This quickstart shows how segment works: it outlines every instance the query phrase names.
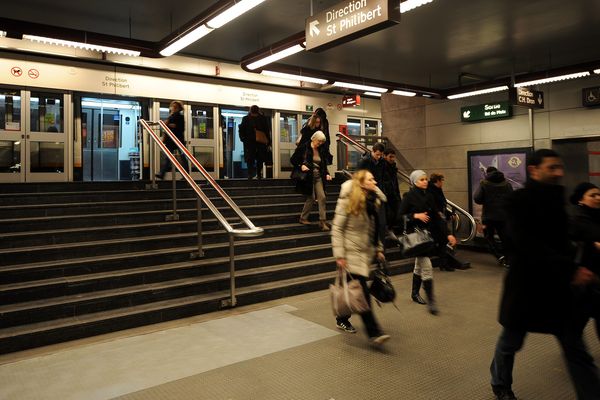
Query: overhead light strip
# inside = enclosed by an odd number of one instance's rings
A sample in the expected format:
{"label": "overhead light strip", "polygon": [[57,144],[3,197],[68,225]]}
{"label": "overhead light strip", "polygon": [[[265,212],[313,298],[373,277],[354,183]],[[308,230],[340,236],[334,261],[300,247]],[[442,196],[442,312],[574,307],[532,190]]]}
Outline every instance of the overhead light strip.
{"label": "overhead light strip", "polygon": [[254,70],[263,66],[274,62],[281,59],[300,52],[305,49],[299,44],[293,46],[280,51],[258,60],[251,63],[246,66],[249,70]]}
{"label": "overhead light strip", "polygon": [[38,36],[34,35],[24,34],[21,38],[34,42],[77,48],[94,51],[111,53],[118,54],[133,56],[139,56],[140,52],[126,49],[104,46],[97,45],[86,43],[65,40],[45,37]]}
{"label": "overhead light strip", "polygon": [[528,86],[532,85],[543,84],[558,81],[579,78],[591,75],[589,71],[580,72],[569,74],[552,77],[541,79],[523,82],[515,83],[514,86],[517,87]]}
{"label": "overhead light strip", "polygon": [[370,91],[374,92],[383,93],[387,92],[389,90],[387,88],[383,88],[372,86],[363,85],[345,82],[339,81],[334,81],[333,86],[341,87],[365,91]]}
{"label": "overhead light strip", "polygon": [[600,69],[595,69],[593,72],[596,74],[600,74]]}
{"label": "overhead light strip", "polygon": [[502,85],[504,86],[501,86],[485,89],[468,92],[451,95],[447,96],[448,99],[455,99],[467,97],[484,94],[507,90],[510,88],[506,85]]}
{"label": "overhead light strip", "polygon": [[416,8],[421,6],[432,2],[434,0],[407,0],[400,3],[400,12],[403,13],[410,11]]}
{"label": "overhead light strip", "polygon": [[176,53],[203,37],[209,33],[213,30],[204,25],[203,24],[189,33],[160,51],[160,54],[166,57],[170,56]]}
{"label": "overhead light strip", "polygon": [[300,81],[309,82],[322,85],[327,83],[329,80],[306,76],[291,74],[267,70],[262,70],[261,74],[268,76],[285,79],[295,80]]}
{"label": "overhead light strip", "polygon": [[373,92],[369,91],[365,91],[364,94],[365,95],[377,97],[381,97],[382,95],[382,93]]}
{"label": "overhead light strip", "polygon": [[394,90],[393,89],[392,94],[397,95],[409,97],[413,97],[417,95],[416,94],[415,92],[411,92],[399,90]]}

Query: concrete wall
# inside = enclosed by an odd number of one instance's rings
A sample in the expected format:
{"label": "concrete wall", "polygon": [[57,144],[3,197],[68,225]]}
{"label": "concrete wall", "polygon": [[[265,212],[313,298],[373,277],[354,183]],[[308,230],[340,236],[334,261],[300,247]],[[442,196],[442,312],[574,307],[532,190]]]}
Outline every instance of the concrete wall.
{"label": "concrete wall", "polygon": [[[388,137],[412,166],[424,170],[429,173],[436,171],[442,172],[446,178],[444,189],[447,197],[468,210],[468,190],[467,151],[497,149],[531,146],[528,109],[513,106],[513,117],[503,120],[486,122],[464,123],[460,122],[460,108],[469,105],[483,104],[487,102],[508,100],[508,92],[495,94],[478,96],[457,100],[433,100],[425,98],[411,98],[386,94],[382,96],[381,107],[384,136]],[[534,148],[551,147],[553,140],[569,138],[600,137],[600,108],[582,108],[581,89],[587,87],[600,86],[600,75],[587,78],[544,85],[535,88],[544,92],[545,110],[534,110]]]}

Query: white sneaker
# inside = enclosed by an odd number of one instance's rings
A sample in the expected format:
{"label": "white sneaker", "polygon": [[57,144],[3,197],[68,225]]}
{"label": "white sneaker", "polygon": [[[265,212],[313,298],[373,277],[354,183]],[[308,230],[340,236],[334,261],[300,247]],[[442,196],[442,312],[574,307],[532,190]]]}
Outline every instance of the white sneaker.
{"label": "white sneaker", "polygon": [[376,346],[380,346],[384,344],[385,342],[391,338],[391,336],[386,334],[382,334],[382,335],[371,338],[370,339],[371,343]]}

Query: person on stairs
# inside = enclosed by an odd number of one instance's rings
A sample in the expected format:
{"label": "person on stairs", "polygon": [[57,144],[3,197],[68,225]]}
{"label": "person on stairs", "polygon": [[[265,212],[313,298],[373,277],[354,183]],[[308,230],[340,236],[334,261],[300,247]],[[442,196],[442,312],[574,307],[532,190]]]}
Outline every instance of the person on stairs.
{"label": "person on stairs", "polygon": [[327,182],[333,180],[327,169],[327,151],[324,145],[326,141],[325,135],[321,131],[317,131],[311,137],[311,141],[298,146],[291,158],[291,164],[302,172],[306,174],[306,179],[302,179],[296,180],[296,191],[305,195],[305,203],[301,213],[299,223],[306,225],[310,224],[308,218],[316,198],[318,204],[319,214],[319,226],[322,231],[330,231],[330,226],[326,220],[326,197],[325,186]]}
{"label": "person on stairs", "polygon": [[[456,238],[452,235],[448,234],[447,225],[443,222],[432,195],[428,190],[428,178],[426,173],[421,170],[415,170],[410,175],[410,182],[412,186],[409,192],[405,194],[400,205],[399,214],[405,219],[407,226],[407,231],[410,232],[416,228],[428,230],[432,235],[438,246],[448,243],[454,247],[456,244]],[[433,291],[433,270],[431,260],[426,256],[415,257],[415,265],[413,273],[413,282],[411,296],[412,300],[420,304],[427,304],[429,312],[434,315],[438,315],[438,310]],[[421,297],[419,293],[422,284],[424,288],[427,296],[427,302]]]}
{"label": "person on stairs", "polygon": [[[381,261],[385,260],[383,245],[377,233],[377,226],[379,222],[378,213],[385,211],[382,207],[386,199],[382,191],[376,186],[376,182],[372,174],[366,170],[360,170],[354,174],[352,180],[345,181],[342,185],[336,207],[332,228],[332,243],[333,253],[338,269],[344,269],[360,282],[367,302],[371,305],[370,295],[367,283],[371,264],[376,256]],[[372,344],[380,345],[391,337],[383,333],[373,314],[372,309],[360,314],[367,334]],[[355,334],[356,330],[351,324],[348,317],[343,318],[338,317],[336,321],[337,328]]]}

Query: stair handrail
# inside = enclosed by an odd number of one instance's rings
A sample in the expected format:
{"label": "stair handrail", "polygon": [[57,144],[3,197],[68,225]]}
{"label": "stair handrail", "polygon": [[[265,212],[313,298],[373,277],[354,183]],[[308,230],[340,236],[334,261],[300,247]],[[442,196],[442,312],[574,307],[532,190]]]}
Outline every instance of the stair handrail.
{"label": "stair handrail", "polygon": [[[469,222],[470,226],[469,235],[465,238],[461,239],[461,243],[472,241],[476,234],[476,222],[472,215],[462,208],[447,198],[447,210],[454,214],[460,214],[465,216]],[[370,151],[367,147],[358,142],[346,135],[340,132],[336,133],[336,140],[347,146],[351,146],[363,154],[366,152]],[[410,184],[410,180],[409,175],[398,169],[397,173],[402,179],[406,183]]]}

